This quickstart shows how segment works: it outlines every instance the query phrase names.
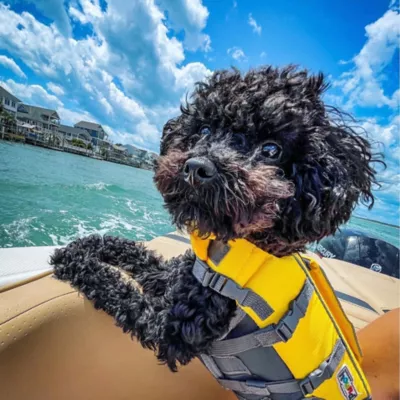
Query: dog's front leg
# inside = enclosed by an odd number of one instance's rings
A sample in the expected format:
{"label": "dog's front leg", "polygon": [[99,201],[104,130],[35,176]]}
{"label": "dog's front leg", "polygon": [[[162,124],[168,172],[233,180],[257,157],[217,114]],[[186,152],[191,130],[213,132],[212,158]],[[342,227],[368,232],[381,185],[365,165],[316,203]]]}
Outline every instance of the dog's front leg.
{"label": "dog's front leg", "polygon": [[141,286],[144,291],[150,295],[157,296],[163,295],[166,286],[170,280],[171,271],[167,267],[165,261],[153,251],[148,249],[141,243],[117,237],[106,236],[102,237],[98,235],[93,235],[75,240],[62,249],[57,251],[53,257],[53,261],[58,260],[56,263],[60,264],[59,259],[69,264],[73,261],[83,266],[89,259],[96,258],[98,262],[112,266],[120,270],[121,273],[134,280]]}
{"label": "dog's front leg", "polygon": [[163,296],[166,287],[170,282],[172,272],[168,267],[164,259],[156,254],[153,250],[149,250],[144,244],[130,240],[114,237],[104,237],[100,257],[104,262],[117,267],[124,271],[141,286],[144,292],[153,296]]}
{"label": "dog's front leg", "polygon": [[[58,279],[68,283],[91,301],[96,309],[101,309],[114,318],[118,326],[138,339],[143,347],[152,349],[156,351],[163,336],[163,330],[166,325],[167,316],[171,308],[171,298],[162,296],[158,297],[144,292],[128,274],[117,265],[111,264],[116,256],[109,252],[110,246],[105,249],[104,244],[98,237],[89,237],[72,242],[66,247],[55,251],[50,262],[54,269],[54,276]],[[145,249],[140,247],[142,256],[137,258],[137,265],[146,265]],[[159,268],[163,269],[161,265],[163,260],[159,259]],[[131,242],[131,251],[133,246]]]}
{"label": "dog's front leg", "polygon": [[[201,285],[192,274],[192,270],[195,258],[191,251],[179,258],[175,258],[164,264],[159,258],[159,266],[153,270],[168,271],[163,280],[164,293],[160,296],[155,296],[137,287],[137,283],[124,271],[118,267],[105,262],[99,248],[81,246],[83,241],[77,241],[62,249],[56,251],[51,262],[54,267],[54,275],[59,279],[67,282],[92,301],[96,309],[101,309],[114,318],[118,326],[138,339],[143,346],[154,350],[159,360],[169,366],[171,370],[176,370],[178,364],[184,365],[203,353],[207,353],[213,342],[225,333],[236,307],[234,302]],[[156,272],[149,272],[150,287],[157,284]]]}

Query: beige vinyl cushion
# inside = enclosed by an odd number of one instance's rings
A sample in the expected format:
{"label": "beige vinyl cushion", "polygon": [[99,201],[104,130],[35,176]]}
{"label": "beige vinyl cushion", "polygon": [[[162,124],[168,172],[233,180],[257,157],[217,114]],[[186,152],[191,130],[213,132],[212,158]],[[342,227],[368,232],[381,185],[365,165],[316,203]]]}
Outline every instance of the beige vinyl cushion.
{"label": "beige vinyl cushion", "polygon": [[[113,320],[102,312],[94,310],[93,306],[69,286],[47,275],[31,279],[0,291],[0,400],[77,400],[194,399],[236,399],[233,394],[222,389],[210,374],[197,360],[173,374],[164,366],[160,366],[151,351],[144,349],[114,325]],[[319,260],[335,288],[365,301],[372,306],[372,311],[342,300],[343,307],[358,330],[383,314],[382,309],[398,303],[399,281],[384,280],[377,284],[367,270],[358,281],[357,269],[351,270],[343,262]],[[167,258],[183,253],[190,246],[175,233],[169,237],[163,237],[150,242],[149,246]],[[372,291],[375,286],[383,292]],[[365,284],[364,290],[356,282]]]}
{"label": "beige vinyl cushion", "polygon": [[[207,399],[234,400],[235,396],[221,387],[197,359],[176,373],[171,373],[166,366],[159,365],[152,351],[146,350],[115,326],[113,319],[100,311],[96,311],[91,304],[66,284],[56,280],[49,275],[9,289],[0,293],[0,400],[98,400]],[[182,252],[182,243],[169,239],[162,239],[158,241],[166,257]]]}

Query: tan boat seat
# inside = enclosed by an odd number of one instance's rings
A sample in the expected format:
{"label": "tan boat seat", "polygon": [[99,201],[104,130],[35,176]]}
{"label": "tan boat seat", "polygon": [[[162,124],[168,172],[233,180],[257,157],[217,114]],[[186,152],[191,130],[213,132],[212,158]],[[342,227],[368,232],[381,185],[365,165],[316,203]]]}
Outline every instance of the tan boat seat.
{"label": "tan boat seat", "polygon": [[[187,399],[236,399],[233,394],[222,389],[204,367],[196,360],[176,373],[171,373],[165,366],[159,365],[152,352],[144,349],[114,325],[113,320],[102,312],[94,310],[91,304],[69,286],[52,278],[49,272],[40,276],[0,290],[0,400],[82,400]],[[357,283],[369,280],[365,275],[357,281],[356,269],[349,274],[348,265],[323,261],[325,269],[335,288],[345,295],[342,303],[357,329],[365,325],[384,313],[384,307],[391,308],[395,302],[391,297],[399,288],[397,280],[368,285],[369,296],[359,289]],[[148,244],[167,258],[181,253],[190,245],[185,237],[175,233],[152,241]],[[387,293],[388,299],[379,293],[374,294],[372,288],[377,286]]]}

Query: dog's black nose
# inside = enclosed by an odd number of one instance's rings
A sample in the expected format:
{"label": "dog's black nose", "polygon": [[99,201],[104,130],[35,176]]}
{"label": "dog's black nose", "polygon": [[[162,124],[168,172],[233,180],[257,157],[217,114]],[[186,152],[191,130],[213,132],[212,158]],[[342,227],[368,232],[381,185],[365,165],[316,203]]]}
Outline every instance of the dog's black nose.
{"label": "dog's black nose", "polygon": [[184,176],[186,181],[191,182],[192,179],[194,183],[200,184],[208,183],[214,179],[217,175],[217,170],[213,162],[212,162],[206,158],[192,158],[187,160],[184,167]]}

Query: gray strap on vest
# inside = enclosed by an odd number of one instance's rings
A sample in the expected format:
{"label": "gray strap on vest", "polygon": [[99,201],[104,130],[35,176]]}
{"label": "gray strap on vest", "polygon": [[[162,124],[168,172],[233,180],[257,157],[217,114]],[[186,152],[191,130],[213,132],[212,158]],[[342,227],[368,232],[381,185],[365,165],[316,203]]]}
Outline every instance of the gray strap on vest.
{"label": "gray strap on vest", "polygon": [[272,394],[288,394],[300,392],[299,386],[299,382],[297,380],[293,380],[284,382],[274,383],[268,383],[263,381],[257,380],[236,381],[234,380],[218,379],[219,383],[225,388],[244,394],[248,394],[265,396],[269,396]]}
{"label": "gray strap on vest", "polygon": [[[237,375],[251,375],[251,373],[245,365],[239,358],[232,356],[218,358],[211,357],[207,355],[203,354],[200,357],[207,368],[212,374],[216,379],[220,379],[224,377],[224,375],[232,376]],[[218,361],[218,365],[217,365],[216,361]]]}
{"label": "gray strap on vest", "polygon": [[272,394],[281,394],[302,393],[303,396],[307,396],[311,394],[324,382],[332,377],[344,356],[345,352],[345,347],[342,341],[339,338],[329,358],[325,361],[315,370],[302,380],[293,380],[282,382],[267,382],[259,380],[253,380],[251,379],[243,381],[236,380],[218,379],[219,382],[224,388],[229,389],[242,394],[247,394],[265,396],[269,396]]}
{"label": "gray strap on vest", "polygon": [[300,382],[300,387],[303,394],[306,395],[313,393],[322,383],[333,376],[343,357],[345,353],[345,346],[341,339],[338,339],[332,352],[328,359],[325,361],[315,370],[307,377]]}
{"label": "gray strap on vest", "polygon": [[245,365],[239,358],[233,356],[229,356],[227,357],[216,357],[214,358],[218,363],[221,372],[225,375],[231,376],[236,375],[246,375],[251,376],[251,372],[249,370]]}
{"label": "gray strap on vest", "polygon": [[301,318],[304,317],[314,290],[314,286],[307,279],[299,295],[289,306],[289,310],[280,321],[277,325],[274,324],[246,335],[237,338],[224,340],[215,342],[210,352],[211,356],[220,356],[233,355],[256,348],[271,346],[280,342],[285,342],[289,340],[293,334]]}
{"label": "gray strap on vest", "polygon": [[214,378],[219,379],[223,378],[223,374],[214,361],[213,358],[205,354],[200,355],[200,357],[203,362],[208,370],[209,370],[214,377]]}
{"label": "gray strap on vest", "polygon": [[221,295],[237,301],[240,305],[249,307],[257,314],[260,319],[264,320],[270,316],[273,312],[273,310],[264,299],[250,289],[240,287],[233,280],[215,272],[208,267],[206,263],[197,258],[196,259],[192,272],[199,282],[205,287],[209,287]]}

